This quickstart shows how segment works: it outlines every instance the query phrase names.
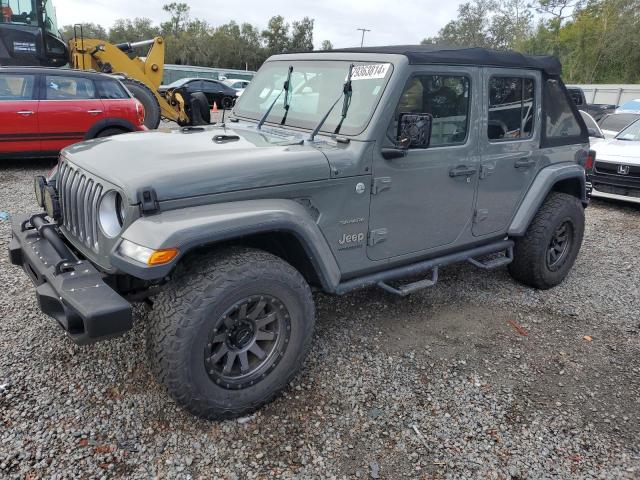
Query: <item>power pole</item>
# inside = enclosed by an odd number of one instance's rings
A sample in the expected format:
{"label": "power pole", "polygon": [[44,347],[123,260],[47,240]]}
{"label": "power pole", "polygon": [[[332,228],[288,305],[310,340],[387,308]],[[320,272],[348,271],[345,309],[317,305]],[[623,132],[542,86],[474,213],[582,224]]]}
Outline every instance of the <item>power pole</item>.
{"label": "power pole", "polygon": [[363,47],[365,33],[368,32],[372,31],[371,30],[364,28],[358,28],[355,30],[362,31],[361,47]]}

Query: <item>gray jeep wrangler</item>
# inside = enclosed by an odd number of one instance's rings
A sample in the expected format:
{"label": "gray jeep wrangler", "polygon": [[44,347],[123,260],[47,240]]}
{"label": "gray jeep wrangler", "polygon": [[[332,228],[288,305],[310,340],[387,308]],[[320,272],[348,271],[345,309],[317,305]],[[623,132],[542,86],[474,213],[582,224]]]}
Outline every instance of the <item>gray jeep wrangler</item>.
{"label": "gray jeep wrangler", "polygon": [[590,155],[587,130],[560,79],[557,59],[478,49],[442,49],[414,46],[372,48],[274,56],[265,63],[223,124],[92,139],[63,150],[55,175],[36,179],[36,197],[45,212],[13,219],[10,259],[34,280],[41,310],[56,319],[73,341],[82,345],[122,334],[132,327],[132,301],[148,301],[152,306],[146,329],[151,368],[177,401],[194,414],[213,419],[243,415],[274,399],[300,369],[311,341],[315,315],[311,286],[337,296],[371,285],[401,297],[436,283],[440,266],[466,261],[485,270],[505,266],[517,281],[544,290],[563,282],[578,254],[584,233],[585,163]]}

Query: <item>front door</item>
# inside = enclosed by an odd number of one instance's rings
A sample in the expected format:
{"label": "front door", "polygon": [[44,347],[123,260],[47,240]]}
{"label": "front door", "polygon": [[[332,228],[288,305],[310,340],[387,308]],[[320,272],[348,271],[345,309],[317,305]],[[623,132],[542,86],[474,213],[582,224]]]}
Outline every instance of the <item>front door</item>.
{"label": "front door", "polygon": [[483,105],[483,126],[479,136],[482,158],[475,216],[474,215],[473,236],[493,235],[505,233],[514,214],[537,171],[540,158],[539,152],[540,136],[540,80],[539,72],[507,69],[495,69],[485,68],[484,72]]}
{"label": "front door", "polygon": [[367,253],[370,259],[377,260],[453,247],[460,243],[462,234],[468,227],[473,215],[473,203],[478,176],[479,161],[476,139],[478,133],[480,102],[478,93],[479,69],[471,67],[431,67],[416,70],[407,83],[389,127],[385,147],[393,146],[391,140],[397,136],[397,124],[401,113],[430,113],[433,117],[432,137],[429,148],[409,149],[404,157],[386,160],[379,149],[374,155],[372,197],[370,211],[370,229]]}
{"label": "front door", "polygon": [[26,74],[0,73],[0,155],[7,156],[20,153],[31,153],[36,154],[40,149],[40,143],[38,135],[38,103],[36,95],[36,75]]}
{"label": "front door", "polygon": [[75,75],[49,74],[43,76],[44,81],[42,98],[39,108],[39,120],[42,149],[49,151],[58,151],[69,145],[83,140],[90,128],[105,117],[103,105],[97,94],[94,82],[90,79]]}

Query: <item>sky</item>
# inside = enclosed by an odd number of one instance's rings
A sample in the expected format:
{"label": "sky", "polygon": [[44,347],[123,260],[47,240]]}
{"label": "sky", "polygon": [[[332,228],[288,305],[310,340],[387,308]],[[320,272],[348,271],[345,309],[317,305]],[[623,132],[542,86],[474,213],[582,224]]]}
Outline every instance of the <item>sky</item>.
{"label": "sky", "polygon": [[[361,33],[357,28],[366,28],[372,31],[365,34],[365,45],[416,44],[426,37],[435,35],[442,26],[456,16],[457,7],[463,0],[440,1],[435,0],[324,0],[309,2],[294,0],[180,0],[190,5],[192,18],[200,18],[215,26],[234,20],[239,23],[248,22],[263,29],[272,16],[280,14],[289,22],[308,16],[315,19],[314,42],[318,49],[324,39],[330,40],[336,48],[360,45]],[[77,23],[98,23],[108,28],[119,18],[149,17],[157,23],[169,17],[162,9],[162,5],[171,1],[99,0],[53,0],[56,7],[59,26]]]}

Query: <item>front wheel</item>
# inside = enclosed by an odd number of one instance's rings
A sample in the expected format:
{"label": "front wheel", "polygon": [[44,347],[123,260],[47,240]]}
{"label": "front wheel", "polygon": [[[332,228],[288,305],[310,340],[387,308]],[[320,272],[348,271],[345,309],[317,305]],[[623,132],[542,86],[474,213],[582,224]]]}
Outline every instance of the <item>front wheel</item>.
{"label": "front wheel", "polygon": [[313,331],[315,312],[309,286],[297,270],[276,256],[255,249],[231,249],[188,259],[180,266],[171,286],[156,297],[147,332],[147,347],[151,366],[160,381],[179,404],[197,416],[212,419],[231,418],[247,414],[272,400],[290,381],[300,368],[306,355]]}
{"label": "front wheel", "polygon": [[585,222],[584,209],[579,199],[571,195],[557,192],[552,192],[547,198],[534,218],[524,237],[515,240],[514,253],[514,260],[509,266],[509,271],[513,278],[526,285],[540,289],[547,289],[557,286],[565,279],[572,267],[578,255],[583,239]]}

